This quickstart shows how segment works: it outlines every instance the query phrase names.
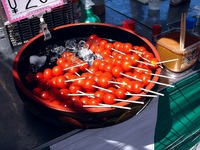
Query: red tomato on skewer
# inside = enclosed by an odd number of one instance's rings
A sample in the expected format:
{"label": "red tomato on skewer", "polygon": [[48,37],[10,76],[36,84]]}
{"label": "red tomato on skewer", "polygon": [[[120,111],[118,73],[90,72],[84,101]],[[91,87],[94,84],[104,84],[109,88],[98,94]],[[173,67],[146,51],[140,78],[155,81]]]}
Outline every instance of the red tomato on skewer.
{"label": "red tomato on skewer", "polygon": [[125,99],[126,97],[126,89],[122,88],[119,88],[115,90],[115,96],[120,99]]}
{"label": "red tomato on skewer", "polygon": [[114,104],[115,102],[115,96],[114,95],[110,93],[106,93],[103,98],[103,102],[106,104]]}

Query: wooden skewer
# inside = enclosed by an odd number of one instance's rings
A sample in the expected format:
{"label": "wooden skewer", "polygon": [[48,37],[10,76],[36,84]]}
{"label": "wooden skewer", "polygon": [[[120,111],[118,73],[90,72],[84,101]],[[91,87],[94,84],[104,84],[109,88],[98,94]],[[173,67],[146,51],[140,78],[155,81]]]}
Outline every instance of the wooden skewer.
{"label": "wooden skewer", "polygon": [[147,81],[149,82],[161,85],[172,87],[174,87],[174,85],[168,84],[163,83],[150,80]]}
{"label": "wooden skewer", "polygon": [[[166,78],[170,78],[175,79],[175,77],[162,75],[158,74],[156,74],[150,73],[150,75],[158,76],[161,77]],[[147,69],[136,67],[131,66],[131,68],[145,71],[149,71]]]}
{"label": "wooden skewer", "polygon": [[101,108],[105,107],[110,108],[110,106],[106,106],[96,105],[83,105],[83,107],[88,108]]}
{"label": "wooden skewer", "polygon": [[129,67],[137,70],[149,71],[146,69],[137,67],[131,66]]}
{"label": "wooden skewer", "polygon": [[164,94],[153,91],[142,88],[141,89],[141,90],[152,93],[157,95],[164,96]]}
{"label": "wooden skewer", "polygon": [[79,75],[76,71],[75,73],[76,75],[80,77],[80,73]]}
{"label": "wooden skewer", "polygon": [[180,59],[172,59],[170,60],[162,61],[155,63],[158,64],[166,63],[174,61],[178,61]]}
{"label": "wooden skewer", "polygon": [[131,49],[130,51],[135,52],[136,54],[140,53],[138,54],[144,54],[142,52]]}
{"label": "wooden skewer", "polygon": [[98,86],[92,85],[92,87],[106,91],[111,93],[112,91]]}
{"label": "wooden skewer", "polygon": [[126,74],[120,73],[122,75],[135,80],[142,82],[142,80],[135,77],[130,76]]}
{"label": "wooden skewer", "polygon": [[134,94],[128,93],[125,95],[129,96],[133,96],[144,97],[157,97],[157,95],[153,95],[141,94]]}
{"label": "wooden skewer", "polygon": [[111,83],[124,85],[128,85],[125,83],[121,82],[109,81],[107,82]]}
{"label": "wooden skewer", "polygon": [[124,55],[127,55],[125,53],[120,51],[113,48],[111,48],[112,50]]}
{"label": "wooden skewer", "polygon": [[137,60],[137,62],[141,63],[142,64],[153,66],[155,66],[155,65],[150,63]]}
{"label": "wooden skewer", "polygon": [[172,76],[167,76],[163,75],[150,73],[150,75],[159,76],[160,77],[167,78],[171,79],[169,78],[174,79],[176,78]]}
{"label": "wooden skewer", "polygon": [[85,69],[85,70],[92,74],[93,74],[93,72],[86,68]]}
{"label": "wooden skewer", "polygon": [[76,94],[68,94],[68,96],[94,96],[94,94],[81,93],[80,94],[78,93]]}
{"label": "wooden skewer", "polygon": [[62,69],[64,70],[68,70],[76,67],[82,66],[88,63],[83,63],[81,64],[80,64],[66,68]]}
{"label": "wooden skewer", "polygon": [[144,102],[140,101],[134,101],[121,99],[113,99],[116,101],[124,102],[135,103],[140,104],[144,104]]}
{"label": "wooden skewer", "polygon": [[[88,94],[81,91],[77,90],[77,93],[84,94]],[[91,94],[92,95],[89,94],[87,95],[86,96],[94,98],[94,93],[93,95]]]}
{"label": "wooden skewer", "polygon": [[117,108],[130,110],[132,109],[130,107],[120,106],[115,105],[103,104],[98,104],[101,106],[107,106],[113,108]]}
{"label": "wooden skewer", "polygon": [[84,77],[80,77],[82,78],[77,78],[69,80],[64,81],[66,82],[73,82],[77,80],[82,80],[86,78]]}

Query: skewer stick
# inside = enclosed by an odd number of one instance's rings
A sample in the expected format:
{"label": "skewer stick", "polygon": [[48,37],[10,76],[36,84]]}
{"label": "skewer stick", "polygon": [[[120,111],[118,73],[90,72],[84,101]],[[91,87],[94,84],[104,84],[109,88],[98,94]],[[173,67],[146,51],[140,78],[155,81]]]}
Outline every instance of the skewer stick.
{"label": "skewer stick", "polygon": [[[175,79],[175,77],[162,75],[158,74],[150,73],[150,75],[158,76],[161,77],[166,78],[170,78]],[[139,70],[148,71],[147,69],[137,67],[131,66],[131,68]]]}
{"label": "skewer stick", "polygon": [[110,106],[106,106],[96,105],[83,105],[83,107],[88,108],[106,108],[104,107],[110,108]]}
{"label": "skewer stick", "polygon": [[150,73],[150,75],[152,75],[161,77],[165,78],[174,79],[176,78],[172,76],[167,76],[163,75]]}
{"label": "skewer stick", "polygon": [[153,91],[142,88],[141,89],[141,90],[152,93],[157,95],[164,96],[164,94]]}
{"label": "skewer stick", "polygon": [[109,81],[107,82],[111,83],[124,85],[128,85],[125,83],[121,82]]}
{"label": "skewer stick", "polygon": [[148,71],[147,69],[137,67],[131,66],[129,67],[137,70]]}
{"label": "skewer stick", "polygon": [[128,93],[125,95],[129,96],[133,96],[146,97],[157,97],[157,95],[153,95],[141,94],[134,94]]}
{"label": "skewer stick", "polygon": [[130,107],[120,106],[114,105],[102,104],[98,104],[101,106],[108,106],[112,108],[117,108],[130,110],[132,109]]}
{"label": "skewer stick", "polygon": [[126,74],[120,73],[122,75],[135,80],[142,82],[142,80],[135,77],[130,76]]}
{"label": "skewer stick", "polygon": [[111,55],[108,56],[111,58],[113,58],[113,56]]}
{"label": "skewer stick", "polygon": [[137,51],[132,49],[129,51],[135,52],[137,54],[143,54],[143,52]]}
{"label": "skewer stick", "polygon": [[85,69],[85,70],[92,74],[93,74],[93,72],[86,68]]}
{"label": "skewer stick", "polygon": [[75,73],[76,75],[80,77],[80,73],[79,75],[76,71]]}
{"label": "skewer stick", "polygon": [[86,78],[84,77],[80,78],[77,78],[69,80],[64,81],[66,82],[72,82],[78,80],[82,80]]}
{"label": "skewer stick", "polygon": [[155,66],[155,65],[150,63],[137,60],[137,62],[141,63],[142,64],[153,66]]}
{"label": "skewer stick", "polygon": [[176,58],[178,59],[174,59],[163,61],[158,62],[155,64],[159,64],[166,63],[174,61],[178,61],[180,59]]}
{"label": "skewer stick", "polygon": [[112,91],[98,86],[92,85],[92,87],[106,91],[111,93]]}
{"label": "skewer stick", "polygon": [[[88,94],[81,91],[77,90],[77,93],[84,94]],[[94,98],[94,94],[92,95],[93,94],[89,95],[90,94],[86,95],[86,96]]]}
{"label": "skewer stick", "polygon": [[144,102],[140,101],[134,101],[121,99],[114,99],[115,101],[126,102],[140,104],[144,104]]}
{"label": "skewer stick", "polygon": [[68,96],[94,96],[94,94],[81,93],[76,93],[78,94],[68,94]]}
{"label": "skewer stick", "polygon": [[88,63],[83,63],[81,64],[80,64],[66,68],[62,69],[64,70],[68,70],[76,67],[82,66]]}
{"label": "skewer stick", "polygon": [[120,51],[113,48],[111,48],[112,50],[124,55],[127,55],[125,53]]}
{"label": "skewer stick", "polygon": [[174,85],[168,84],[163,83],[150,80],[147,81],[155,84],[157,84],[166,86],[173,87],[174,87]]}

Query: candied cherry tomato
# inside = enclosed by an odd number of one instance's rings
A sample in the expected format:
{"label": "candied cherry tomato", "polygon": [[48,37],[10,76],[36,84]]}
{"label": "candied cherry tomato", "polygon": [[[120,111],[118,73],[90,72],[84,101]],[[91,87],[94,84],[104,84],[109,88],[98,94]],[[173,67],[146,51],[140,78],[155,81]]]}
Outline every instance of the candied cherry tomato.
{"label": "candied cherry tomato", "polygon": [[116,58],[114,64],[114,66],[121,66],[122,59],[120,59]]}
{"label": "candied cherry tomato", "polygon": [[101,56],[104,58],[109,57],[111,55],[111,51],[106,49],[101,51]]}
{"label": "candied cherry tomato", "polygon": [[52,78],[53,76],[52,70],[49,68],[48,68],[44,70],[43,74],[44,78],[48,80]]}
{"label": "candied cherry tomato", "polygon": [[112,72],[112,70],[114,66],[113,64],[107,63],[105,66],[104,71],[107,72],[113,73]]}
{"label": "candied cherry tomato", "polygon": [[52,77],[49,82],[50,84],[49,83],[50,87],[55,88],[57,88],[57,84],[56,86],[57,81],[57,77]]}
{"label": "candied cherry tomato", "polygon": [[154,59],[154,55],[151,53],[147,51],[143,53],[143,57],[148,60],[152,59],[153,57]]}
{"label": "candied cherry tomato", "polygon": [[133,93],[134,93],[138,94],[142,92],[142,89],[140,89],[144,87],[144,84],[141,82],[137,81],[133,81],[132,85],[133,83]]}
{"label": "candied cherry tomato", "polygon": [[98,54],[102,54],[100,53],[105,49],[102,47],[96,46],[98,47],[96,47],[94,52]]}
{"label": "candied cherry tomato", "polygon": [[66,59],[74,54],[70,53],[72,52],[66,52],[68,51],[64,52],[63,51],[62,57]]}
{"label": "candied cherry tomato", "polygon": [[107,76],[103,75],[104,76],[100,76],[98,82],[98,84],[100,87],[107,88],[110,86],[109,80],[111,79]]}
{"label": "candied cherry tomato", "polygon": [[95,53],[96,48],[98,47],[96,43],[95,45],[94,43],[90,46],[90,50]]}
{"label": "candied cherry tomato", "polygon": [[99,46],[103,47],[104,49],[105,47],[105,45],[109,42],[106,40],[102,39],[99,44]]}
{"label": "candied cherry tomato", "polygon": [[86,96],[84,96],[80,98],[80,102],[81,100],[84,105],[89,105],[89,100],[90,98]]}
{"label": "candied cherry tomato", "polygon": [[73,74],[78,73],[79,69],[79,67],[73,67],[69,69],[68,72],[72,73]]}
{"label": "candied cherry tomato", "polygon": [[130,71],[132,70],[131,65],[132,67],[132,62],[129,60],[124,60],[121,62],[121,66],[125,72]]}
{"label": "candied cherry tomato", "polygon": [[123,76],[121,74],[123,71],[122,67],[118,66],[114,66],[116,67],[113,67],[112,72],[113,76],[118,78],[119,77]]}
{"label": "candied cherry tomato", "polygon": [[62,66],[63,63],[67,61],[66,58],[62,57],[60,58],[58,58],[56,62],[56,63],[58,66]]}
{"label": "candied cherry tomato", "polygon": [[41,88],[37,87],[35,88],[34,88],[32,92],[33,92],[33,94],[39,97],[41,96],[42,90]]}
{"label": "candied cherry tomato", "polygon": [[112,92],[109,93],[115,94],[116,88],[111,86],[112,87],[110,87],[107,89]]}
{"label": "candied cherry tomato", "polygon": [[107,62],[103,61],[102,60],[98,67],[98,70],[102,71],[106,71],[104,70],[106,65],[107,65]]}
{"label": "candied cherry tomato", "polygon": [[60,66],[54,66],[52,70],[53,77],[54,76],[56,76],[63,75],[64,71],[63,73],[63,68]]}
{"label": "candied cherry tomato", "polygon": [[83,102],[79,99],[74,99],[73,102],[73,106],[80,108],[84,107],[83,106]]}
{"label": "candied cherry tomato", "polygon": [[69,98],[68,94],[70,93],[68,89],[64,88],[63,88],[59,90],[60,92],[60,98],[62,101],[70,99]]}
{"label": "candied cherry tomato", "polygon": [[132,62],[132,66],[137,66],[139,64],[138,61],[139,60],[140,60],[139,56],[136,54],[134,53],[129,57],[131,62]]}
{"label": "candied cherry tomato", "polygon": [[66,78],[63,76],[57,76],[56,81],[56,87],[59,88],[66,88],[68,86],[68,82],[64,82],[66,81]]}
{"label": "candied cherry tomato", "polygon": [[144,73],[140,75],[140,79],[141,79],[145,87],[146,86],[147,86],[150,80],[151,80],[151,76],[148,74]]}
{"label": "candied cherry tomato", "polygon": [[88,103],[88,105],[99,105],[100,101],[100,99],[98,98],[89,98]]}
{"label": "candied cherry tomato", "polygon": [[123,47],[123,52],[127,54],[130,54],[131,52],[132,44],[130,43],[125,43]]}
{"label": "candied cherry tomato", "polygon": [[143,46],[139,46],[139,48],[137,50],[143,53],[147,52],[147,49]]}
{"label": "candied cherry tomato", "polygon": [[111,51],[109,50],[113,49],[113,47],[114,47],[112,43],[107,43],[104,48],[106,48],[104,49]]}
{"label": "candied cherry tomato", "polygon": [[110,93],[106,93],[103,97],[103,102],[106,104],[114,104],[115,102],[115,96],[114,95]]}
{"label": "candied cherry tomato", "polygon": [[101,64],[102,60],[98,59],[95,59],[93,62],[93,66],[96,67],[97,67]]}
{"label": "candied cherry tomato", "polygon": [[37,72],[35,75],[35,80],[38,82],[42,82],[44,80],[44,76],[42,72]]}
{"label": "candied cherry tomato", "polygon": [[126,89],[122,88],[119,88],[115,90],[115,96],[120,99],[122,99],[126,98]]}
{"label": "candied cherry tomato", "polygon": [[126,90],[131,93],[133,92],[134,84],[134,82],[133,81],[129,81],[128,83],[127,81],[127,85],[125,87]]}
{"label": "candied cherry tomato", "polygon": [[45,90],[44,92],[43,90],[40,96],[41,98],[45,100],[49,100],[50,96],[50,94],[48,90]]}
{"label": "candied cherry tomato", "polygon": [[83,89],[79,86],[74,84],[71,84],[69,87],[69,89],[70,93],[75,94],[77,94],[77,91],[81,91]]}
{"label": "candied cherry tomato", "polygon": [[95,34],[93,34],[89,36],[89,40],[94,40],[99,37]]}
{"label": "candied cherry tomato", "polygon": [[103,99],[103,97],[105,94],[106,93],[100,90],[97,90],[94,94],[94,96],[99,98],[102,99]]}
{"label": "candied cherry tomato", "polygon": [[72,78],[73,74],[68,72],[67,71],[64,75],[66,79],[67,80],[73,79]]}
{"label": "candied cherry tomato", "polygon": [[96,73],[98,71],[98,67],[94,66],[91,66],[88,70],[93,73]]}
{"label": "candied cherry tomato", "polygon": [[158,67],[158,63],[157,65],[158,61],[156,58],[152,58],[151,57],[150,62],[153,66],[150,66],[151,69],[157,69]]}
{"label": "candied cherry tomato", "polygon": [[94,79],[85,79],[85,81],[83,85],[83,87],[86,92],[90,92],[94,91],[95,88],[92,86],[97,84],[96,83]]}
{"label": "candied cherry tomato", "polygon": [[63,69],[68,68],[72,66],[72,62],[66,61],[67,62],[63,62],[61,66],[63,67],[61,68],[65,68]]}

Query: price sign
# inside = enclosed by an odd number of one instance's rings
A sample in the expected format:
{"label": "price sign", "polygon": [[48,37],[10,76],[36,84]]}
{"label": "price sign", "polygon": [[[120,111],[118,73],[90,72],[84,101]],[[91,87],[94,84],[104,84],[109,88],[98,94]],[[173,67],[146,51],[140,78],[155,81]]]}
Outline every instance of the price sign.
{"label": "price sign", "polygon": [[44,12],[51,9],[52,8],[59,6],[64,4],[63,0],[2,0],[3,6],[7,16],[9,22],[15,22],[21,20],[25,18],[32,17],[30,16],[36,15],[42,12]]}

